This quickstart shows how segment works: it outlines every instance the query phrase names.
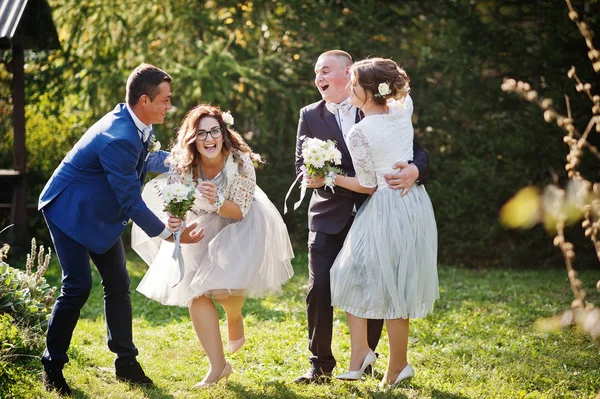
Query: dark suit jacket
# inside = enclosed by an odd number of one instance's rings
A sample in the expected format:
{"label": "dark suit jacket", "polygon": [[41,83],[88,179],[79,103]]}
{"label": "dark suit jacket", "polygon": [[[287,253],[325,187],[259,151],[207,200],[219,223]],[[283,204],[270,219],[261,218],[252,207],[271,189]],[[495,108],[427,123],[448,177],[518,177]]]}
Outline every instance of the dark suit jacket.
{"label": "dark suit jacket", "polygon": [[[308,222],[310,230],[323,232],[329,234],[337,234],[346,226],[351,216],[354,205],[358,210],[369,195],[356,193],[341,187],[335,187],[333,194],[329,189],[321,188],[313,190],[308,212]],[[303,164],[302,151],[302,145],[304,137],[325,140],[331,139],[335,141],[342,154],[342,162],[339,167],[349,176],[355,176],[352,160],[341,131],[333,114],[326,109],[324,100],[320,100],[301,109],[300,114],[297,133],[296,156],[296,175],[301,174],[300,169]],[[419,179],[422,184],[427,177],[429,161],[427,152],[415,141],[414,146],[414,157],[413,162],[419,170]],[[357,110],[356,123],[361,119]]]}

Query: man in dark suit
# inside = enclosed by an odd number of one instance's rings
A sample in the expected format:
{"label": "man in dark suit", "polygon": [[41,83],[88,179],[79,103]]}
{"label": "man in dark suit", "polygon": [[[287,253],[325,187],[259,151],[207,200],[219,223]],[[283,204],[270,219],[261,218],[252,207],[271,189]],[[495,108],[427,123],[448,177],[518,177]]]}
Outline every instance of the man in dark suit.
{"label": "man in dark suit", "polygon": [[[40,196],[39,207],[45,217],[62,270],[62,289],[51,314],[46,339],[47,346],[42,358],[43,367],[42,380],[47,390],[56,390],[62,395],[69,395],[71,391],[63,376],[62,369],[68,360],[67,351],[82,307],[88,298],[92,287],[92,278],[89,260],[93,260],[102,279],[109,349],[116,354],[115,367],[117,379],[137,384],[153,384],[136,360],[138,351],[132,341],[132,311],[130,297],[130,282],[121,235],[130,218],[151,237],[159,236],[172,241],[172,230],[176,229],[176,220],[162,221],[146,206],[141,197],[141,190],[147,171],[167,172],[165,162],[168,152],[152,150],[149,146],[153,141],[153,124],[162,123],[166,113],[171,107],[170,77],[166,72],[148,64],[142,64],[133,71],[127,80],[127,104],[120,104],[91,127],[66,156],[50,178]],[[190,225],[182,234],[182,243],[194,243],[203,238],[202,231],[194,232],[195,225]]]}
{"label": "man in dark suit", "polygon": [[[356,212],[366,199],[367,195],[356,193],[337,186],[333,192],[324,187],[323,178],[304,176],[308,188],[314,188],[308,212],[309,236],[308,240],[309,262],[309,285],[306,299],[311,367],[306,373],[294,381],[298,383],[320,383],[329,381],[336,362],[331,350],[333,310],[331,306],[330,279],[330,270],[342,246],[353,221]],[[300,112],[297,135],[296,158],[296,171],[299,175],[304,161],[302,157],[302,144],[304,139],[313,137],[323,140],[334,140],[342,154],[341,170],[350,177],[355,175],[351,157],[345,142],[345,137],[353,125],[361,119],[360,111],[348,103],[350,92],[350,79],[349,68],[352,64],[352,57],[342,50],[331,50],[320,55],[315,66],[315,83],[322,96],[322,100],[304,107]],[[386,176],[386,181],[391,188],[401,190],[399,195],[405,195],[419,178],[422,184],[427,175],[428,167],[428,156],[425,150],[415,142],[414,147],[414,161],[407,163],[399,162],[395,165],[396,173]],[[368,320],[368,334],[369,346],[374,350],[379,340],[383,325],[383,320]]]}

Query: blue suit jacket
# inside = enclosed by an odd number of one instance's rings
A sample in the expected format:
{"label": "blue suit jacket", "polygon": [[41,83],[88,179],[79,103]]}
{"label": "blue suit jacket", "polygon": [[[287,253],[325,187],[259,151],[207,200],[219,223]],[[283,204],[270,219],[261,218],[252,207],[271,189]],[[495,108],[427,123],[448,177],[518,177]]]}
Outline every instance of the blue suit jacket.
{"label": "blue suit jacket", "polygon": [[147,171],[166,172],[165,160],[168,154],[164,151],[152,152],[146,161],[147,145],[142,142],[134,122],[124,104],[119,104],[114,110],[104,116],[88,130],[66,156],[57,168],[41,193],[38,207],[62,232],[94,253],[104,253],[118,240],[130,218],[151,237],[159,235],[165,228],[164,224],[144,203],[141,196],[142,187]]}

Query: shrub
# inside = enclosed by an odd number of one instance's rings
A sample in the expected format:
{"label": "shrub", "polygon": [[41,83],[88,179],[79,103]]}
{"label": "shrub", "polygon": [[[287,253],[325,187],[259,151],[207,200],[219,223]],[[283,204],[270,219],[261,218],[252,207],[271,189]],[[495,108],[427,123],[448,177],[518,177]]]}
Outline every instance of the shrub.
{"label": "shrub", "polygon": [[[35,238],[32,240],[31,253],[27,255],[27,259],[25,271],[13,268],[3,261],[7,256],[9,245],[5,243],[0,252],[0,314],[7,314],[12,316],[18,323],[35,330],[42,331],[46,325],[54,298],[56,287],[50,287],[43,276],[48,266],[51,256],[51,250],[44,256],[44,247],[41,246],[38,253]],[[33,270],[37,258],[37,271]]]}
{"label": "shrub", "polygon": [[[44,343],[44,330],[51,310],[55,288],[48,285],[43,275],[47,268],[51,255],[49,250],[46,255],[43,247],[37,248],[35,239],[32,239],[31,252],[28,256],[24,271],[10,267],[5,261],[10,247],[5,243],[0,249],[0,396],[8,398],[24,397],[25,393],[38,377],[38,369],[41,365],[39,361],[39,354]],[[33,270],[37,259],[37,269]]]}
{"label": "shrub", "polygon": [[43,334],[39,331],[35,331],[28,328],[24,325],[19,323],[10,314],[0,314],[0,342],[2,342],[0,349],[0,362],[13,362],[18,358],[23,357],[27,358],[37,355],[43,342]]}

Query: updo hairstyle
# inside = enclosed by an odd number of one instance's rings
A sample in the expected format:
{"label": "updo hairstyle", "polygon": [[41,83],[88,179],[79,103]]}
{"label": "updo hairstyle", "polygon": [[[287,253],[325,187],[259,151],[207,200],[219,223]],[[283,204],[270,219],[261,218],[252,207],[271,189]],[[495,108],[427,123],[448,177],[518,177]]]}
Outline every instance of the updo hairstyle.
{"label": "updo hairstyle", "polygon": [[[358,80],[358,84],[366,91],[370,91],[373,95],[373,100],[376,104],[385,105],[389,99],[401,100],[410,92],[409,79],[405,71],[400,67],[392,59],[376,58],[369,58],[354,63],[351,68]],[[379,94],[379,84],[386,83],[389,87],[391,93],[383,95]]]}

